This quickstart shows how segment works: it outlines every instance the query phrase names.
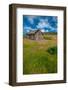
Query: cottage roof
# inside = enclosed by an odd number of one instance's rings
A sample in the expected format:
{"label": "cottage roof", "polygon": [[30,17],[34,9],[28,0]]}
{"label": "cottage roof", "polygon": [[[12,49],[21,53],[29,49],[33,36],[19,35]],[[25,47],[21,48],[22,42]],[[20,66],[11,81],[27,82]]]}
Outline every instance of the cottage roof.
{"label": "cottage roof", "polygon": [[33,30],[35,31],[31,31],[27,34],[29,35],[34,34],[39,31],[41,30]]}

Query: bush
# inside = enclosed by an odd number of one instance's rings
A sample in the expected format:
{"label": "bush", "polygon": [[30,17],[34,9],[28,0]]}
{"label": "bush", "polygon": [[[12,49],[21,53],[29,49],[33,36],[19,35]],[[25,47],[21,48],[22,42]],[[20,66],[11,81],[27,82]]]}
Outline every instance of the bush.
{"label": "bush", "polygon": [[47,52],[51,54],[57,54],[57,46],[52,47],[48,48]]}

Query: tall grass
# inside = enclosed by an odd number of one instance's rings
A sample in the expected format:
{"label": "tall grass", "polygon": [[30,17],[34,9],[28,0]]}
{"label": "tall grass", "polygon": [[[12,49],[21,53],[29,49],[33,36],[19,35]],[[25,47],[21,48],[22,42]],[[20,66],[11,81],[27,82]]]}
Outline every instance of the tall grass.
{"label": "tall grass", "polygon": [[45,40],[51,40],[55,38],[57,36],[55,35],[54,35],[50,34],[52,35],[44,34],[43,37]]}
{"label": "tall grass", "polygon": [[50,42],[50,40],[46,42],[45,40],[43,41],[38,41],[26,39],[24,39],[24,50],[23,54],[24,52],[23,56],[24,54],[23,59],[23,74],[39,74],[43,73],[41,74],[46,73],[57,73],[57,53],[55,53],[56,51],[57,50],[53,50],[55,54],[52,54],[51,53],[51,49],[52,51],[51,47],[56,46],[56,41],[55,40],[51,40]]}

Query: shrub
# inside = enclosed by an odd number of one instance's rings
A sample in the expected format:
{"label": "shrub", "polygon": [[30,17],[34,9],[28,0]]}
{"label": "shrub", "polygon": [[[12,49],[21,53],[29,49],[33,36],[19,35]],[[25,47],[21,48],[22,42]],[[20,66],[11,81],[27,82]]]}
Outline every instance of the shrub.
{"label": "shrub", "polygon": [[52,47],[48,48],[47,52],[51,54],[57,54],[57,46]]}

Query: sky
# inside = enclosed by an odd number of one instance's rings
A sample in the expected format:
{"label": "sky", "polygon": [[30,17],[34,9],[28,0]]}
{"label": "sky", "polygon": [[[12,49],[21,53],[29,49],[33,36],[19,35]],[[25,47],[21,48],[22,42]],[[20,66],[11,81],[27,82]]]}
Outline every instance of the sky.
{"label": "sky", "polygon": [[23,15],[23,23],[24,33],[27,33],[31,31],[29,30],[41,30],[43,32],[57,32],[57,28],[58,20],[57,16],[41,16],[27,15]]}

